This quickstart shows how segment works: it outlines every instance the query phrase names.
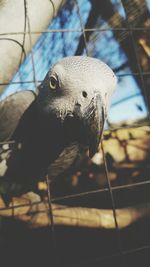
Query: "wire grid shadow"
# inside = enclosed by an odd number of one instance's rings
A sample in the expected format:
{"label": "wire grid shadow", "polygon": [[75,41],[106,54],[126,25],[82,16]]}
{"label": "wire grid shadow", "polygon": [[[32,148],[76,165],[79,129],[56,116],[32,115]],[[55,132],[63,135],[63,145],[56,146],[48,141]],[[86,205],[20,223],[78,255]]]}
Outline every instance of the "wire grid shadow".
{"label": "wire grid shadow", "polygon": [[[132,10],[135,6],[129,1],[106,1],[109,7],[115,4],[118,6],[118,12],[110,14],[114,19],[108,17],[107,12],[98,17],[99,10],[95,13],[99,4],[95,1],[88,1],[88,6],[87,11],[84,5],[79,1],[68,1],[60,11],[61,17],[61,23],[55,22],[60,15],[53,20],[47,30],[41,32],[41,37],[33,48],[32,41],[32,36],[40,32],[32,31],[31,27],[27,2],[28,1],[24,0],[24,31],[15,34],[23,34],[23,43],[16,43],[21,47],[22,51],[20,59],[20,69],[10,83],[0,84],[7,86],[5,93],[5,98],[10,92],[10,87],[13,92],[20,90],[20,88],[34,90],[43,79],[50,66],[58,59],[64,56],[83,54],[89,56],[99,57],[99,42],[110,42],[110,47],[112,35],[116,39],[122,50],[133,58],[126,58],[119,53],[122,69],[114,65],[113,69],[116,73],[118,80],[125,77],[132,79],[132,86],[134,78],[141,90],[136,90],[130,95],[125,95],[117,101],[114,95],[114,99],[110,111],[119,104],[120,106],[119,112],[123,112],[121,105],[129,99],[139,96],[142,104],[138,105],[138,109],[144,112],[144,119],[137,120],[124,122],[122,125],[114,122],[110,115],[108,118],[106,129],[100,151],[104,168],[105,186],[96,187],[92,190],[81,190],[78,192],[65,193],[59,196],[51,194],[51,185],[47,176],[45,179],[47,186],[47,191],[49,215],[49,236],[52,246],[54,261],[58,261],[60,250],[60,246],[64,245],[66,237],[58,238],[57,228],[55,225],[55,215],[53,215],[53,204],[62,204],[68,207],[69,201],[73,201],[71,206],[80,205],[81,198],[84,204],[88,199],[93,203],[107,199],[110,209],[112,209],[115,228],[109,237],[107,235],[107,242],[112,242],[115,249],[111,251],[110,249],[100,256],[96,253],[91,257],[79,257],[78,260],[72,259],[69,263],[65,263],[65,266],[89,266],[100,266],[110,266],[109,264],[114,261],[120,266],[125,266],[134,260],[129,256],[137,257],[137,254],[141,252],[148,253],[150,248],[150,242],[139,242],[137,237],[138,244],[134,244],[125,246],[125,239],[120,228],[117,215],[117,210],[123,194],[128,208],[128,195],[135,204],[141,190],[146,195],[148,190],[145,193],[145,186],[149,187],[150,182],[148,178],[142,179],[135,182],[131,181],[124,183],[124,179],[120,184],[113,184],[110,178],[111,172],[112,156],[105,152],[105,139],[113,137],[117,139],[117,135],[118,131],[133,128],[149,127],[149,107],[148,82],[150,75],[149,69],[143,67],[140,60],[139,51],[137,44],[138,41],[142,50],[149,58],[149,47],[144,38],[144,34],[149,37],[150,29],[144,22],[135,23],[136,19],[132,19]],[[49,60],[46,54],[42,62],[45,65],[43,73],[38,66],[37,59],[40,60],[40,46],[44,49],[47,47],[51,40],[49,51],[48,49],[46,53],[51,55]],[[30,45],[30,53],[27,57],[24,47],[26,36],[28,36]],[[105,52],[100,56],[111,66],[110,52]],[[105,235],[103,232],[98,236],[99,242],[92,245],[97,252],[96,246],[102,245],[100,240],[101,236],[104,243]],[[68,29],[65,20],[69,21],[71,16],[76,18],[77,23],[72,22],[71,26]],[[13,33],[8,33],[4,37],[0,37],[0,41],[6,39],[8,35],[12,35],[12,41],[9,36],[9,41],[16,42],[13,38]],[[25,76],[28,66],[30,60],[31,75]],[[90,19],[94,14],[99,18],[91,24]],[[123,138],[122,143],[123,148],[126,150],[127,140]],[[13,146],[13,140],[1,143],[1,147],[8,143]],[[69,35],[75,41],[71,43],[66,41]],[[52,7],[55,15],[55,3],[51,0],[51,9]],[[100,203],[100,207],[109,208],[104,203]],[[128,175],[128,172],[120,171],[121,175]],[[140,228],[138,225],[136,232],[137,236]],[[101,41],[102,37],[106,37],[106,41]],[[80,243],[80,238],[76,241],[76,245]],[[115,59],[112,51],[112,61],[117,59]],[[61,38],[61,44],[57,44],[57,42]],[[133,3],[138,6],[138,0]],[[144,16],[141,7],[141,17]],[[59,51],[62,52],[58,55],[54,54]],[[147,20],[150,19],[149,14],[147,14]],[[15,208],[13,205],[12,210],[12,215]],[[150,199],[146,196],[145,202]],[[129,228],[128,235],[132,232]],[[134,195],[136,191],[136,196],[134,201]],[[108,243],[103,247],[107,248]],[[106,197],[101,197],[104,193]],[[69,238],[67,242],[72,242]],[[21,204],[16,207],[22,207]],[[76,234],[79,237],[80,232]],[[47,38],[50,34],[50,39]],[[0,210],[5,210],[5,207]],[[98,234],[95,231],[94,235]],[[84,234],[81,235],[85,238]],[[128,157],[127,161],[130,161]]]}

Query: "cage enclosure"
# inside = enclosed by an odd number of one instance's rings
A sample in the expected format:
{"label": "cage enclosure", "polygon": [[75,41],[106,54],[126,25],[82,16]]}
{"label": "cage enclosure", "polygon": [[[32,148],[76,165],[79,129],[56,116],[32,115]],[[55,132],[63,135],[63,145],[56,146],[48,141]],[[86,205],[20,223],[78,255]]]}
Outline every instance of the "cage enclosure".
{"label": "cage enclosure", "polygon": [[[38,194],[34,193],[31,186],[30,191],[24,194],[20,192],[9,200],[3,197],[7,190],[6,182],[3,178],[3,170],[12,151],[16,148],[16,144],[12,137],[0,142],[0,263],[7,267],[11,264],[17,266],[24,265],[28,266],[32,264],[36,265],[63,266],[73,267],[77,266],[148,266],[150,261],[150,199],[149,195],[150,185],[149,173],[150,169],[150,128],[149,123],[150,97],[149,93],[150,83],[150,0],[144,0],[100,0],[76,1],[49,0],[41,1],[16,0],[12,2],[0,0],[0,64],[1,68],[0,81],[0,103],[16,92],[27,90],[35,92],[51,66],[64,57],[76,55],[84,55],[100,59],[109,65],[117,76],[117,89],[113,96],[102,139],[96,154],[90,159],[87,152],[72,172],[64,172],[51,182],[48,175],[44,176],[42,181],[37,181]],[[0,113],[0,121],[4,114]],[[0,133],[0,140],[2,140],[2,133]]]}

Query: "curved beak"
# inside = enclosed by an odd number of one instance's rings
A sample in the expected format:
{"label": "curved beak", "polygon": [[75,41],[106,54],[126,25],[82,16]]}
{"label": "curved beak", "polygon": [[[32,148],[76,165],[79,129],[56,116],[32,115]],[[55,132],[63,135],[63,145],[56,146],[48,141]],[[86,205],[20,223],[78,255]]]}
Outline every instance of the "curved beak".
{"label": "curved beak", "polygon": [[102,100],[100,95],[98,94],[96,94],[94,98],[92,100],[89,106],[88,106],[84,115],[84,122],[87,136],[89,149],[89,156],[92,157],[93,157],[96,152],[97,152],[98,148],[102,135],[104,127],[105,117],[104,112],[104,108]]}
{"label": "curved beak", "polygon": [[100,94],[96,93],[94,97],[92,99],[89,105],[81,111],[80,106],[76,105],[76,107],[73,114],[76,119],[77,117],[77,121],[80,122],[78,126],[77,124],[79,138],[80,142],[85,145],[88,146],[89,152],[89,157],[93,157],[96,152],[97,152],[103,131],[105,118],[104,109],[104,105],[102,100]]}

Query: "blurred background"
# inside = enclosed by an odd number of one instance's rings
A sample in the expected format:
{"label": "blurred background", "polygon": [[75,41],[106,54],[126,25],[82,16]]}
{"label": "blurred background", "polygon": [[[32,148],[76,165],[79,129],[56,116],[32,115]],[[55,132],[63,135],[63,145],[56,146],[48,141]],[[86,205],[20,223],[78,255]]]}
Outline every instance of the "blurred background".
{"label": "blurred background", "polygon": [[[39,82],[43,80],[47,72],[52,65],[64,56],[88,54],[90,56],[98,58],[102,60],[110,66],[115,72],[118,78],[118,87],[113,99],[109,119],[109,123],[120,123],[124,122],[128,124],[142,120],[146,120],[148,113],[147,109],[148,101],[145,94],[148,89],[150,83],[149,70],[149,58],[150,54],[149,47],[149,15],[150,3],[148,0],[140,1],[124,1],[126,12],[123,5],[120,0],[101,2],[103,1],[82,0],[78,3],[72,0],[65,3],[59,11],[56,17],[50,22],[46,31],[41,34],[36,43],[32,48],[32,56],[30,52],[24,60],[25,54],[22,55],[23,62],[18,70],[12,78],[10,85],[6,86],[4,94],[1,96],[2,98],[16,91],[26,89],[35,89],[35,84],[33,81]],[[35,65],[33,70],[33,60]],[[6,29],[4,25],[3,31]],[[38,34],[35,31],[34,35]]]}
{"label": "blurred background", "polygon": [[[62,266],[101,266],[112,266],[112,262],[117,266],[132,266],[133,264],[146,266],[146,260],[150,262],[149,254],[150,250],[150,199],[149,195],[150,185],[150,132],[149,121],[150,97],[150,0],[70,0],[66,1],[58,0],[40,0],[36,1],[16,0],[12,4],[5,0],[0,2],[0,66],[1,70],[0,77],[0,101],[16,91],[25,90],[35,90],[53,64],[63,57],[75,55],[86,55],[101,59],[113,69],[118,79],[117,89],[112,99],[109,115],[106,123],[102,146],[91,161],[86,157],[74,174],[65,174],[59,179],[53,182],[51,187],[52,203],[72,208],[81,207],[90,209],[88,220],[92,216],[91,209],[96,209],[104,222],[101,226],[95,226],[89,227],[89,222],[83,217],[74,225],[70,222],[69,226],[56,222],[55,231],[55,238],[57,242],[57,252],[62,262]],[[28,254],[31,248],[31,243],[35,248],[32,257],[37,259],[37,251],[39,250],[38,262],[43,256],[48,257],[49,253],[49,242],[50,238],[45,227],[43,232],[29,232],[24,242],[21,252],[23,257],[23,249],[29,246]],[[10,225],[11,241],[8,234],[3,237],[2,244],[5,238],[6,248],[10,243],[14,245],[14,238]],[[45,196],[46,190],[44,186],[40,188]],[[19,251],[20,238],[15,245]],[[85,226],[82,225],[81,220],[85,220]],[[72,219],[71,210],[68,216]],[[46,245],[43,252],[43,241]],[[22,228],[18,229],[22,234]]]}

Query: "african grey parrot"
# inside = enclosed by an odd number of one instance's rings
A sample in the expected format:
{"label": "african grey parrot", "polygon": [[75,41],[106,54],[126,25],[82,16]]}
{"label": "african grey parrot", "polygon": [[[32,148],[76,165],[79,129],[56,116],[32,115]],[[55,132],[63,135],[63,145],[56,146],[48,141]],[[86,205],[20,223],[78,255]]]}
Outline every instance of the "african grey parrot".
{"label": "african grey parrot", "polygon": [[8,198],[16,194],[23,188],[23,193],[34,189],[35,185],[39,180],[43,179],[48,171],[52,179],[59,175],[67,169],[73,168],[74,163],[78,161],[87,148],[89,150],[89,154],[91,158],[97,150],[103,130],[104,122],[107,115],[110,99],[116,85],[116,77],[113,72],[106,64],[99,60],[94,58],[83,56],[73,56],[64,58],[54,65],[48,73],[39,87],[37,92],[27,91],[18,92],[9,96],[0,103],[0,142],[13,139],[16,143],[5,144],[1,146],[0,161],[0,193]]}

